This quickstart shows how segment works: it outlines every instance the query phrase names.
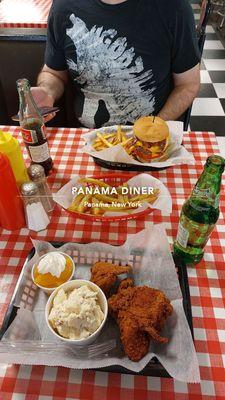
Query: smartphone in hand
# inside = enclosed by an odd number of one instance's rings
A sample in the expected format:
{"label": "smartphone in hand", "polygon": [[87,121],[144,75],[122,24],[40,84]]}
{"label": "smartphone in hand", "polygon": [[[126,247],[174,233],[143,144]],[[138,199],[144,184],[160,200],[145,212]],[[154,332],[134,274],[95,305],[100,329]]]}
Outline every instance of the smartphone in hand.
{"label": "smartphone in hand", "polygon": [[[41,114],[42,117],[44,117],[52,113],[56,113],[60,110],[59,109],[58,107],[40,107],[39,110]],[[14,121],[18,122],[19,120],[19,114],[13,116],[10,118]]]}

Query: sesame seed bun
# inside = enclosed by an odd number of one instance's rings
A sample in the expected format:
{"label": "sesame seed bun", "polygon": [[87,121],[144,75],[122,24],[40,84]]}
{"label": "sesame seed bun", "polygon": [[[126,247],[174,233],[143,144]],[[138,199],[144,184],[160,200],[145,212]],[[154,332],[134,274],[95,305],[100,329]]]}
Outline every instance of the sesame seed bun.
{"label": "sesame seed bun", "polygon": [[145,116],[140,118],[134,123],[133,130],[135,135],[139,140],[152,143],[159,142],[168,138],[169,136],[169,129],[167,123],[162,119],[158,117],[149,116]]}

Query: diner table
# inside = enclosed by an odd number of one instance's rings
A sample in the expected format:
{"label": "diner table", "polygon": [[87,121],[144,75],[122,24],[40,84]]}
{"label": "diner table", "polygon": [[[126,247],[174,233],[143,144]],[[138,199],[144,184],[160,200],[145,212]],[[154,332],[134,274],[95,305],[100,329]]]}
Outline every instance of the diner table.
{"label": "diner table", "polygon": [[52,0],[2,0],[0,3],[0,28],[40,28],[44,29],[47,28],[47,20],[49,12],[52,2]]}
{"label": "diner table", "polygon": [[[201,382],[196,384],[179,382],[171,378],[165,378],[88,370],[80,370],[58,367],[36,366],[28,365],[6,365],[0,355],[0,400],[48,400],[52,399],[63,400],[79,399],[98,400],[141,400],[154,399],[196,400],[225,399],[225,236],[225,195],[223,186],[221,190],[220,209],[220,217],[206,247],[203,261],[197,265],[188,267],[188,272],[193,318],[195,346],[200,368]],[[154,223],[164,223],[170,244],[176,236],[181,207],[201,173],[207,157],[212,154],[219,154],[218,144],[214,133],[204,132],[189,132],[184,134],[183,144],[195,157],[195,165],[178,165],[166,169],[150,172],[153,176],[161,180],[168,188],[172,196],[173,208],[171,215],[167,216],[163,215],[157,210],[142,219],[110,223],[92,222],[73,218],[57,205],[52,213],[51,222],[46,230],[36,233],[25,228],[14,232],[0,229],[0,325],[1,325],[22,267],[28,253],[32,247],[31,238],[49,241],[80,242],[100,241],[120,246],[130,234],[134,234]],[[91,157],[82,152],[84,142],[81,136],[83,129],[47,128],[48,138],[55,169],[48,179],[52,192],[55,192],[75,175],[83,175],[90,176],[96,173],[109,173],[109,171],[97,166]],[[18,127],[4,127],[0,129],[11,132],[16,137],[20,136]],[[28,158],[24,149],[24,156],[28,163]],[[131,176],[136,172],[130,172]]]}

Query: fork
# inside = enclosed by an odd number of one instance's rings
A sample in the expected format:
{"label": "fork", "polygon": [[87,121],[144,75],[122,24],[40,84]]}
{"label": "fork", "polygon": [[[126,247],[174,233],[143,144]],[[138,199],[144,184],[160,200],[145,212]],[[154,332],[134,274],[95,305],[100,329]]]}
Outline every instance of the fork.
{"label": "fork", "polygon": [[90,358],[99,358],[108,356],[108,352],[116,347],[116,339],[110,339],[110,340],[97,344],[93,344],[86,347],[76,346],[58,343],[25,340],[23,341],[10,341],[2,340],[0,343],[0,353],[7,353],[5,352],[14,353],[31,353],[35,351],[39,354],[51,354],[56,352],[61,351],[69,355],[73,354],[73,355],[83,359]]}

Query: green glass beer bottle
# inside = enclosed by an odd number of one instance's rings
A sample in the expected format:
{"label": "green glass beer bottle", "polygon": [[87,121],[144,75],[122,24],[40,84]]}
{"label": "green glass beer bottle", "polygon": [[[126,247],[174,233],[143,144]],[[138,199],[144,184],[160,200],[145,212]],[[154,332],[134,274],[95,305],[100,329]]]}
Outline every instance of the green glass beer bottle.
{"label": "green glass beer bottle", "polygon": [[204,248],[215,225],[219,217],[219,200],[222,174],[225,166],[225,159],[217,155],[213,155],[208,157],[203,171],[189,197],[183,205],[181,212],[178,228],[177,238],[174,244],[174,253],[182,258],[183,261],[187,264],[196,264],[202,260]]}

